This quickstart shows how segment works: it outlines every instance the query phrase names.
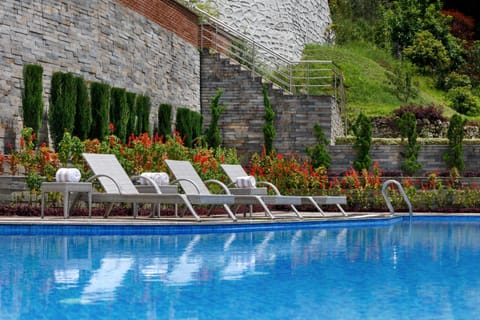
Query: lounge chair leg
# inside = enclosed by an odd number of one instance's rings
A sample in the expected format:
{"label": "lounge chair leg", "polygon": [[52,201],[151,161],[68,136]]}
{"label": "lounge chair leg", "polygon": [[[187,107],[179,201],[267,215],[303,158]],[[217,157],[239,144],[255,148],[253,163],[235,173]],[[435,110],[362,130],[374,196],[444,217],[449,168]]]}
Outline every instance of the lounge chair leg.
{"label": "lounge chair leg", "polygon": [[260,196],[257,196],[255,197],[263,208],[265,212],[272,220],[276,218],[271,212],[263,201]]}
{"label": "lounge chair leg", "polygon": [[188,209],[195,218],[197,221],[201,221],[200,217],[198,215],[189,201],[186,195],[182,194],[179,195]]}
{"label": "lounge chair leg", "polygon": [[237,219],[233,212],[231,210],[229,206],[225,204],[223,205],[228,214],[231,218],[233,221],[237,221]]}
{"label": "lounge chair leg", "polygon": [[345,217],[348,216],[348,215],[341,206],[341,205],[337,203],[336,205],[341,212],[342,212]]}
{"label": "lounge chair leg", "polygon": [[294,205],[290,205],[293,211],[294,211],[298,218],[303,219],[303,217],[300,213],[296,208]]}
{"label": "lounge chair leg", "polygon": [[115,204],[111,203],[108,207],[104,214],[104,218],[108,218],[108,217],[110,213],[113,208],[113,205]]}
{"label": "lounge chair leg", "polygon": [[325,213],[324,212],[317,203],[312,197],[308,197],[308,198],[310,201],[321,214],[323,216],[325,216]]}

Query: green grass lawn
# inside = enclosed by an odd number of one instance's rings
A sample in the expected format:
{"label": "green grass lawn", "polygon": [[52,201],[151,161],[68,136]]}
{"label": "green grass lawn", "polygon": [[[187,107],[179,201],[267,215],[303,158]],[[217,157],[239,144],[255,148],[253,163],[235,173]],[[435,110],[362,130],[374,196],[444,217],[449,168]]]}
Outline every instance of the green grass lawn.
{"label": "green grass lawn", "polygon": [[[347,102],[347,108],[350,117],[356,117],[361,111],[369,116],[391,115],[393,110],[407,104],[396,96],[394,86],[390,84],[387,73],[392,71],[396,61],[388,52],[374,47],[370,44],[359,43],[340,46],[307,45],[304,51],[303,59],[314,60],[333,60],[343,71]],[[419,92],[418,97],[408,102],[409,104],[442,106],[445,116],[449,117],[454,114],[453,110],[447,107],[445,93],[435,88],[433,79],[421,76],[417,76],[414,81]]]}

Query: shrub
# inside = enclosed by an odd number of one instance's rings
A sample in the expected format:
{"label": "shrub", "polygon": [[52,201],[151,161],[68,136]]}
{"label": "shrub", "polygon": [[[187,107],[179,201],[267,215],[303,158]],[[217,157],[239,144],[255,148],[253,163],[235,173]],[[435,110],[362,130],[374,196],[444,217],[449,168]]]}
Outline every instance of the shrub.
{"label": "shrub", "polygon": [[403,50],[403,54],[419,67],[423,74],[436,74],[448,68],[450,64],[450,59],[446,49],[440,40],[436,39],[430,31],[425,30],[419,32],[416,34],[412,44]]}
{"label": "shrub", "polygon": [[317,142],[314,146],[306,148],[306,152],[310,156],[312,163],[313,168],[325,167],[323,168],[329,168],[331,163],[331,158],[327,151],[328,141],[320,125],[318,124],[314,124],[314,135]]}
{"label": "shrub", "polygon": [[131,92],[127,92],[126,97],[128,109],[129,119],[128,117],[127,127],[126,131],[129,136],[133,134],[133,135],[137,135],[140,133],[136,131],[137,114],[136,101],[136,94]]}
{"label": "shrub", "polygon": [[142,133],[150,133],[150,116],[151,104],[150,97],[145,95],[138,95],[136,100],[137,114],[138,118],[137,119],[137,132]]}
{"label": "shrub", "polygon": [[201,144],[202,136],[202,134],[203,116],[198,112],[190,110],[190,118],[192,129],[192,137],[193,143],[192,147],[196,144]]}
{"label": "shrub", "polygon": [[63,136],[64,132],[73,132],[74,127],[77,95],[77,82],[75,77],[70,73],[65,73],[57,72],[52,75],[51,86],[51,91],[49,113],[49,120],[50,132],[55,146],[56,148]]}
{"label": "shrub", "polygon": [[410,112],[406,112],[402,114],[399,120],[399,126],[401,134],[402,139],[407,137],[407,141],[406,152],[402,155],[404,156],[404,160],[401,165],[401,169],[409,175],[412,175],[419,170],[422,166],[417,160],[420,147],[417,142],[416,121],[415,115]]}
{"label": "shrub", "polygon": [[179,108],[177,109],[176,118],[176,129],[181,137],[185,140],[184,141],[185,146],[190,147],[193,145],[192,128],[190,112],[191,111],[187,108]]}
{"label": "shrub", "polygon": [[409,99],[414,98],[418,96],[418,90],[415,86],[413,82],[414,71],[412,65],[407,62],[402,62],[401,64],[397,64],[394,68],[393,73],[387,73],[387,77],[391,85],[393,85],[397,98],[404,102],[408,102]]}
{"label": "shrub", "polygon": [[91,103],[93,120],[92,125],[90,137],[93,138],[99,138],[101,139],[109,134],[109,120],[110,98],[110,87],[108,84],[104,84],[96,82],[93,82],[90,87],[91,97]]}
{"label": "shrub", "polygon": [[25,65],[23,69],[24,89],[22,93],[23,123],[24,127],[31,127],[38,138],[38,132],[41,128],[41,124],[44,107],[42,94],[43,92],[43,82],[42,78],[43,74],[43,67],[39,65]]}
{"label": "shrub", "polygon": [[447,119],[442,116],[443,111],[441,107],[438,107],[432,104],[433,105],[425,106],[405,105],[393,111],[396,116],[400,118],[403,114],[408,112],[413,113],[416,119],[427,119],[431,122],[440,121],[446,121]]}
{"label": "shrub", "polygon": [[218,89],[216,95],[212,100],[210,105],[211,115],[211,121],[209,126],[206,131],[206,135],[205,139],[209,147],[216,149],[220,146],[222,142],[222,138],[220,132],[218,124],[221,113],[226,109],[226,105],[219,105],[219,100],[223,92],[221,89]]}
{"label": "shrub", "polygon": [[110,121],[114,126],[116,135],[122,142],[126,141],[127,130],[127,126],[129,118],[129,109],[127,104],[126,91],[124,88],[119,88],[115,87],[111,89],[110,112]]}
{"label": "shrub", "polygon": [[77,97],[76,104],[75,121],[75,125],[74,129],[73,134],[83,140],[88,138],[90,133],[92,122],[92,113],[91,106],[88,95],[88,89],[84,79],[80,77],[76,77]]}
{"label": "shrub", "polygon": [[449,168],[451,169],[455,168],[460,171],[464,171],[465,165],[463,159],[463,144],[462,144],[464,136],[464,127],[467,121],[459,115],[453,115],[450,121],[447,133],[448,141],[448,151],[445,153],[444,158]]}
{"label": "shrub", "polygon": [[264,100],[265,112],[264,117],[265,123],[263,127],[263,131],[264,137],[265,147],[267,154],[271,153],[273,150],[273,142],[276,134],[274,124],[274,120],[275,114],[272,107],[271,107],[267,86],[263,83],[263,90]]}
{"label": "shrub", "polygon": [[172,133],[171,120],[172,122],[172,106],[169,104],[160,104],[158,111],[158,134],[166,139],[169,135],[170,137]]}
{"label": "shrub", "polygon": [[367,116],[362,113],[360,113],[352,127],[355,137],[355,141],[353,147],[357,153],[353,165],[356,170],[368,169],[371,165],[370,149],[372,142],[372,127],[371,120]]}
{"label": "shrub", "polygon": [[457,87],[449,90],[447,95],[449,100],[449,106],[456,111],[461,114],[469,116],[476,116],[480,114],[480,106],[477,100],[469,88],[465,87]]}

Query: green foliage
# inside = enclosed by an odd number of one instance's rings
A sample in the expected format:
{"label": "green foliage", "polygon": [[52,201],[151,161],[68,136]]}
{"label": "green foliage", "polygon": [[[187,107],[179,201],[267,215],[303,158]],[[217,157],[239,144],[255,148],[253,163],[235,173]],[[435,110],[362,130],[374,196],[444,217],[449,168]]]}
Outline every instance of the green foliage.
{"label": "green foliage", "polygon": [[172,133],[171,120],[172,122],[172,106],[169,104],[160,104],[158,111],[158,134],[166,139],[169,135],[170,137]]}
{"label": "green foliage", "polygon": [[150,97],[146,95],[138,95],[136,100],[137,114],[137,132],[142,133],[150,133],[151,129],[150,128],[150,120],[151,102]]}
{"label": "green foliage", "polygon": [[65,132],[65,133],[58,145],[58,154],[59,160],[63,167],[68,167],[69,163],[78,164],[82,158],[82,153],[86,150],[84,143],[76,136],[72,136],[69,132]]}
{"label": "green foliage", "polygon": [[93,122],[92,115],[91,105],[89,100],[88,91],[87,85],[82,77],[76,77],[77,97],[76,103],[75,122],[75,126],[73,132],[73,134],[83,140],[88,138],[90,133],[92,122]]}
{"label": "green foliage", "polygon": [[273,108],[271,107],[267,86],[264,84],[262,88],[263,89],[264,101],[265,111],[264,118],[265,122],[263,128],[265,147],[267,154],[270,154],[274,150],[273,146],[273,142],[276,135],[274,124],[274,120],[275,114]]}
{"label": "green foliage", "polygon": [[190,147],[193,145],[193,135],[192,131],[191,114],[190,109],[186,108],[179,108],[177,109],[176,118],[176,129],[181,137],[185,140],[184,141],[185,146]]}
{"label": "green foliage", "polygon": [[372,125],[371,120],[367,116],[362,113],[360,113],[353,125],[353,130],[355,137],[355,141],[353,147],[357,151],[356,158],[354,161],[353,166],[356,170],[369,169],[371,165],[372,161],[370,155],[370,149],[372,142]]}
{"label": "green foliage", "polygon": [[438,40],[433,36],[431,32],[426,29],[415,34],[412,44],[407,47],[403,50],[403,54],[415,64],[418,66],[420,71],[425,74],[441,74],[443,71],[448,69],[450,65],[450,58],[446,49],[440,40]]}
{"label": "green foliage", "polygon": [[331,158],[329,154],[327,149],[329,143],[320,125],[318,124],[314,124],[314,135],[317,141],[315,145],[310,147],[307,147],[306,150],[307,153],[310,157],[314,168],[324,167],[325,168],[329,168],[331,163]]}
{"label": "green foliage", "polygon": [[398,123],[402,139],[407,137],[407,144],[405,153],[403,154],[404,160],[401,165],[401,169],[409,175],[412,175],[418,171],[422,166],[417,160],[420,147],[417,142],[416,119],[415,115],[411,112],[405,112],[399,119]]}
{"label": "green foliage", "polygon": [[473,94],[471,90],[467,87],[457,87],[449,90],[447,95],[449,99],[449,106],[456,111],[461,114],[469,116],[476,116],[480,114],[480,107],[479,103],[477,99]]}
{"label": "green foliage", "polygon": [[210,105],[211,115],[211,121],[209,126],[205,133],[206,137],[205,138],[208,146],[214,149],[218,148],[222,143],[222,139],[219,128],[218,124],[220,117],[221,113],[226,109],[226,105],[219,105],[219,101],[222,94],[224,90],[218,89],[216,95],[212,100]]}
{"label": "green foliage", "polygon": [[90,87],[91,97],[91,103],[93,122],[92,124],[90,138],[97,138],[101,139],[109,134],[109,125],[110,95],[110,87],[108,84],[104,84],[96,82],[92,82]]}
{"label": "green foliage", "polygon": [[43,74],[43,67],[39,65],[25,65],[23,69],[24,88],[22,96],[23,120],[23,125],[26,127],[31,127],[38,138],[38,131],[40,130],[44,106],[42,94],[43,92],[43,82],[42,78]]}
{"label": "green foliage", "polygon": [[63,137],[64,132],[73,132],[75,122],[75,118],[77,94],[77,82],[73,74],[69,73],[56,72],[52,75],[51,84],[51,91],[49,113],[49,121],[50,131],[55,148]]}
{"label": "green foliage", "polygon": [[122,142],[126,142],[127,131],[127,127],[129,119],[129,107],[127,104],[126,89],[115,87],[111,89],[110,112],[110,121],[114,126],[116,135]]}
{"label": "green foliage", "polygon": [[137,135],[140,133],[136,131],[137,114],[136,101],[136,94],[132,92],[126,92],[126,97],[128,109],[129,119],[128,117],[127,127],[126,131],[128,136],[132,135]]}
{"label": "green foliage", "polygon": [[395,95],[403,102],[408,102],[409,100],[418,96],[418,89],[415,87],[413,79],[414,77],[414,71],[413,67],[410,63],[401,61],[403,62],[399,64],[396,64],[392,72],[387,72],[386,74],[388,79],[390,83],[394,88]]}
{"label": "green foliage", "polygon": [[190,111],[190,120],[192,131],[192,137],[193,143],[192,147],[196,144],[201,144],[201,140],[203,139],[202,133],[203,121],[203,116],[198,112],[191,110]]}
{"label": "green foliage", "polygon": [[462,144],[464,136],[464,127],[466,124],[467,120],[458,115],[454,115],[451,119],[449,125],[447,133],[448,143],[448,151],[444,155],[444,159],[450,169],[455,168],[459,171],[464,171],[465,165],[463,159],[463,144]]}

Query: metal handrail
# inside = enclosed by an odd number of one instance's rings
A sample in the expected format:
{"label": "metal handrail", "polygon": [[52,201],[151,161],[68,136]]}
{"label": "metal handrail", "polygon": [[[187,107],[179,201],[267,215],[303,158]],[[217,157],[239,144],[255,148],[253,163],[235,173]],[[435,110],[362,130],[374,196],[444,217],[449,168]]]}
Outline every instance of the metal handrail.
{"label": "metal handrail", "polygon": [[409,209],[409,213],[410,219],[411,220],[413,213],[413,211],[411,203],[402,186],[398,181],[392,179],[384,182],[382,188],[382,194],[386,202],[390,212],[393,215],[395,212],[390,200],[387,195],[386,192],[386,188],[392,183],[396,185],[400,192]]}
{"label": "metal handrail", "polygon": [[201,27],[200,43],[201,49],[212,49],[236,61],[245,68],[251,71],[253,75],[261,76],[276,85],[293,94],[326,94],[334,96],[339,104],[342,113],[346,115],[345,104],[345,98],[343,86],[343,75],[340,67],[330,60],[300,60],[292,61],[277,53],[225,23],[197,7],[193,10],[198,14],[202,22]]}

